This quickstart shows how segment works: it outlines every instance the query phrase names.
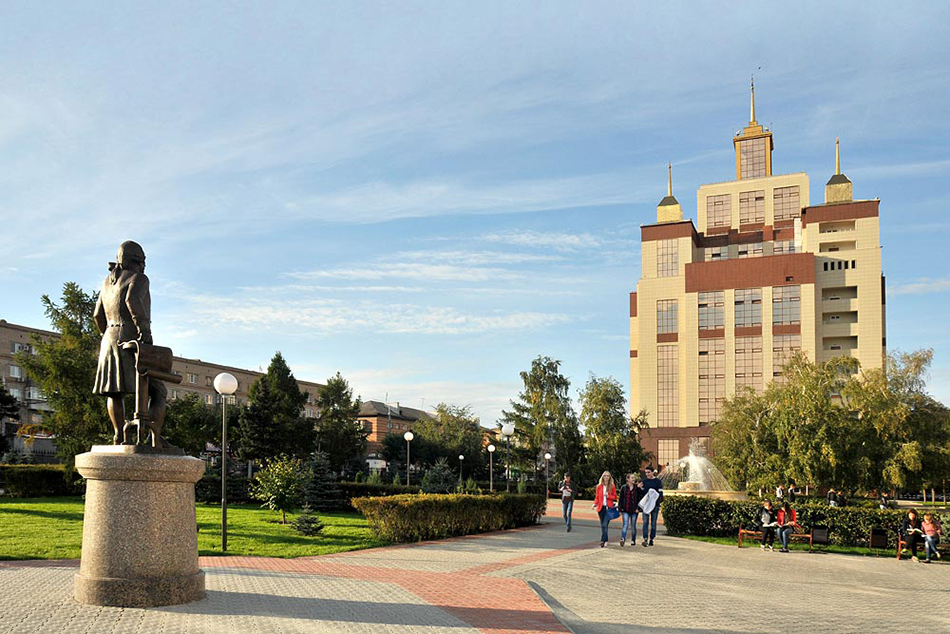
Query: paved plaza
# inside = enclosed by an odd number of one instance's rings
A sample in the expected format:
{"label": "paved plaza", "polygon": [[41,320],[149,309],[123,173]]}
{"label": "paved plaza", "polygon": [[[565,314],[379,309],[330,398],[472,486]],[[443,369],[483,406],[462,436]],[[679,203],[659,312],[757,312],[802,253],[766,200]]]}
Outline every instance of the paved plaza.
{"label": "paved plaza", "polygon": [[192,604],[153,609],[123,609],[77,605],[70,597],[78,561],[0,562],[0,633],[242,633],[415,633],[490,634],[548,632],[600,634],[662,632],[872,632],[911,628],[926,631],[950,631],[950,564],[925,565],[892,559],[798,552],[787,554],[660,537],[653,548],[617,546],[619,522],[611,522],[612,545],[598,548],[599,529],[592,511],[578,503],[574,532],[566,533],[553,512],[540,527],[444,541],[293,560],[243,557],[207,557],[200,562],[207,573],[208,598]]}

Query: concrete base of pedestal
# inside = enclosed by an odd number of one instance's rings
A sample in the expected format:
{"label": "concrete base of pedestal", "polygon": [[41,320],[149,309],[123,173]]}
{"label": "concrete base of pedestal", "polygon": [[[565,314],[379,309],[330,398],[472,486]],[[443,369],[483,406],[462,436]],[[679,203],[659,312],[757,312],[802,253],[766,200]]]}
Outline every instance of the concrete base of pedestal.
{"label": "concrete base of pedestal", "polygon": [[204,462],[193,457],[144,452],[134,446],[94,446],[92,451],[75,457],[77,470],[87,481],[80,570],[76,577],[74,595],[77,601],[88,604],[125,607],[146,607],[178,604],[199,600],[205,596],[204,574],[198,567],[197,533],[194,494],[194,485],[204,472]]}

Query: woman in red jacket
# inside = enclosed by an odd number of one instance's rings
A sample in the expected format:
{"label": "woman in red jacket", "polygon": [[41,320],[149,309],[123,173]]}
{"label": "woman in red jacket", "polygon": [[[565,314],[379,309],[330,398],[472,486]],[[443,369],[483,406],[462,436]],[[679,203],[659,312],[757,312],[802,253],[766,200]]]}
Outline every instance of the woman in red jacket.
{"label": "woman in red jacket", "polygon": [[789,553],[789,542],[790,536],[795,529],[802,530],[797,522],[797,512],[792,508],[787,500],[779,510],[777,518],[779,535],[782,545],[780,552]]}
{"label": "woman in red jacket", "polygon": [[603,548],[608,540],[608,525],[611,518],[609,514],[609,509],[615,509],[617,501],[617,490],[611,475],[609,471],[604,471],[596,488],[594,504],[592,506],[598,513],[602,530],[600,546]]}

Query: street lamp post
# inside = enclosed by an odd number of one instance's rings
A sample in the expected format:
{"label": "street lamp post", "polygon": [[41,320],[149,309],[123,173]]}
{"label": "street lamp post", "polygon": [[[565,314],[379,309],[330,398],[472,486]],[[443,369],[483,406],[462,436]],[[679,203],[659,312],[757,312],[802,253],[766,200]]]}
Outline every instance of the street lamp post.
{"label": "street lamp post", "polygon": [[407,470],[407,479],[406,483],[408,487],[410,484],[410,441],[414,438],[414,434],[410,431],[404,433],[404,438],[407,443],[407,458],[406,462]]}
{"label": "street lamp post", "polygon": [[551,457],[552,457],[550,453],[546,452],[544,456],[546,463],[545,467],[546,475],[546,494],[549,498],[550,495],[549,478],[549,464]]}
{"label": "street lamp post", "polygon": [[464,455],[460,454],[459,457],[459,485],[461,488],[462,484],[463,468]]}
{"label": "street lamp post", "polygon": [[490,444],[486,447],[490,455],[490,492],[494,493],[493,492],[493,454],[496,448],[494,444]]}
{"label": "street lamp post", "polygon": [[235,393],[239,384],[234,376],[228,373],[220,373],[215,378],[213,384],[216,391],[221,395],[222,407],[221,467],[221,499],[222,521],[222,552],[226,552],[227,548],[227,451],[228,444],[227,435],[227,398]]}
{"label": "street lamp post", "polygon": [[507,422],[502,427],[502,434],[506,440],[506,492],[510,492],[510,438],[513,434],[515,430],[515,427],[513,423]]}

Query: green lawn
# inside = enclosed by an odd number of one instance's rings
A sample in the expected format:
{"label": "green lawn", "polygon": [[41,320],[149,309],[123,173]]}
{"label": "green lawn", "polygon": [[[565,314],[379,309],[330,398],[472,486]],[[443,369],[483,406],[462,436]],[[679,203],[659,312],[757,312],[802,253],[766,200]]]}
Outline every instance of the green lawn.
{"label": "green lawn", "polygon": [[[386,545],[373,536],[367,521],[357,513],[328,513],[319,515],[326,526],[320,536],[309,537],[298,534],[291,526],[278,524],[279,516],[255,505],[228,505],[228,555],[248,555],[287,558],[342,552]],[[82,532],[83,500],[77,497],[57,498],[0,498],[0,560],[33,559],[74,559],[80,557]],[[220,506],[200,503],[197,507],[198,543],[200,555],[221,555]]]}
{"label": "green lawn", "polygon": [[[884,550],[871,550],[866,547],[831,545],[825,546],[814,546],[813,552],[825,551],[831,553],[865,556],[876,556],[895,557],[895,550],[891,548]],[[736,548],[737,538],[731,537],[689,536],[676,536],[691,540],[730,546]],[[789,547],[791,551],[808,551],[808,544],[791,540]],[[750,548],[758,549],[761,542],[757,539],[743,538],[743,549]],[[776,535],[775,550],[777,551],[781,545],[780,541]]]}

